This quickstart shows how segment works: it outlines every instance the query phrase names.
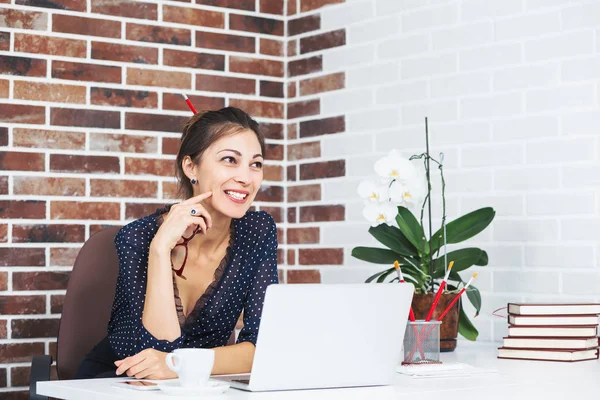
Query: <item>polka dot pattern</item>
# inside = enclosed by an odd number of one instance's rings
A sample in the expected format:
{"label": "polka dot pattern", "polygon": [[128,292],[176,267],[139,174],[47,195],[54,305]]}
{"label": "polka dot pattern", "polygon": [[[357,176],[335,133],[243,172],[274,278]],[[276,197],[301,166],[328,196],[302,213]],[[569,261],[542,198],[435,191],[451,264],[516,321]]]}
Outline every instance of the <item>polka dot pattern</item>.
{"label": "polka dot pattern", "polygon": [[249,342],[256,343],[267,285],[278,283],[277,260],[277,230],[273,218],[265,211],[247,212],[242,218],[234,220],[235,235],[231,257],[220,280],[195,318],[187,319],[182,329],[182,335],[173,341],[156,339],[141,323],[146,290],[149,246],[160,225],[157,220],[161,210],[135,221],[122,228],[114,238],[119,260],[119,271],[115,296],[108,328],[108,338],[115,354],[122,358],[133,355],[146,348],[152,348],[165,352],[180,348],[212,348],[226,345],[240,315],[244,311],[243,326],[236,343]]}

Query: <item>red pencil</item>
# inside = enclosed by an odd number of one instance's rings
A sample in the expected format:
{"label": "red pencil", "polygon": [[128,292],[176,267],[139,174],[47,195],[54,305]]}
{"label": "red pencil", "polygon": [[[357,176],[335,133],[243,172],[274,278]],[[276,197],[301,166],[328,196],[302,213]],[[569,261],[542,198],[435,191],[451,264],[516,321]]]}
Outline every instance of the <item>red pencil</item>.
{"label": "red pencil", "polygon": [[[419,338],[417,327],[413,324],[413,330],[417,344],[419,348],[421,359],[425,359],[425,357],[423,349],[420,343]],[[399,262],[396,260],[394,263],[394,268],[395,268],[398,275],[399,282],[401,283],[405,283],[405,281],[402,274]],[[415,322],[416,321],[413,310],[411,305],[409,312],[409,318],[411,322]]]}
{"label": "red pencil", "polygon": [[197,112],[196,110],[189,99],[186,94],[182,94],[182,95],[185,100],[185,101],[188,105],[188,106],[193,113],[196,114]]}
{"label": "red pencil", "polygon": [[430,321],[432,317],[438,302],[445,287],[451,270],[454,263],[454,261],[451,261],[449,265],[444,278],[442,282],[439,287],[438,291],[435,296],[434,300],[427,316],[425,320],[426,322]]}

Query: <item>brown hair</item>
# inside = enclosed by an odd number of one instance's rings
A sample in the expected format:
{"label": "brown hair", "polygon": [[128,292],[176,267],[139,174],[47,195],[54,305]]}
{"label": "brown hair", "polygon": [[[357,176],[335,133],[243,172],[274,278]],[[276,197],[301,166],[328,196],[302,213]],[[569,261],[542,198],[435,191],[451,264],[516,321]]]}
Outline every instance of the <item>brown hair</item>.
{"label": "brown hair", "polygon": [[187,121],[183,128],[181,143],[176,161],[176,175],[178,179],[179,195],[185,199],[192,197],[193,193],[193,187],[188,178],[185,174],[182,167],[182,162],[186,156],[189,156],[195,164],[199,163],[204,152],[214,143],[223,137],[235,134],[245,130],[251,130],[255,133],[260,145],[263,157],[266,157],[265,151],[265,140],[263,135],[260,131],[258,123],[245,112],[235,107],[227,107],[216,111],[201,111],[197,113]]}

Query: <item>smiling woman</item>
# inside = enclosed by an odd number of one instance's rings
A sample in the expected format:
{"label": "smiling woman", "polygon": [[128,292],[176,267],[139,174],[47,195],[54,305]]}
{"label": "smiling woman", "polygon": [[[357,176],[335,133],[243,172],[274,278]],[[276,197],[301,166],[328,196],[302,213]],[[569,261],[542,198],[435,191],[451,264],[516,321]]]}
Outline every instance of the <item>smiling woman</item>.
{"label": "smiling woman", "polygon": [[[77,374],[79,378],[106,377],[124,374],[141,378],[164,379],[177,377],[165,364],[166,354],[178,348],[212,348],[216,351],[212,374],[243,373],[251,370],[265,292],[268,285],[278,283],[277,264],[277,232],[273,219],[268,213],[248,211],[262,184],[265,152],[264,138],[257,123],[240,109],[230,107],[219,110],[198,113],[185,124],[176,164],[182,202],[165,207],[122,228],[115,239],[120,266],[115,297],[107,336],[84,359]],[[243,310],[244,325],[235,345],[226,345]]]}

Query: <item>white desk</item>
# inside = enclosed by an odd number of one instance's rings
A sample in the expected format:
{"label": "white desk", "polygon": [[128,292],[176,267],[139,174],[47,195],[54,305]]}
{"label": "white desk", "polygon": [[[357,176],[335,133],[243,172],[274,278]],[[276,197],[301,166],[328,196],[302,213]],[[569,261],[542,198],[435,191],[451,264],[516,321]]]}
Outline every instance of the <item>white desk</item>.
{"label": "white desk", "polygon": [[[501,373],[483,375],[473,378],[413,378],[408,376],[397,374],[394,385],[383,387],[336,389],[251,393],[231,388],[224,394],[209,398],[223,400],[227,399],[246,400],[293,400],[309,398],[316,400],[393,399],[442,400],[475,399],[479,400],[500,399],[567,399],[578,400],[582,396],[597,397],[600,390],[600,361],[590,361],[570,363],[508,360],[500,360],[496,358],[498,345],[494,343],[477,343],[459,342],[457,350],[453,353],[442,354],[442,361],[466,363],[476,367],[491,368],[497,369]],[[64,399],[104,400],[113,399],[185,399],[180,396],[169,396],[161,392],[142,392],[112,386],[112,382],[123,378],[41,382],[37,384],[38,394]]]}

